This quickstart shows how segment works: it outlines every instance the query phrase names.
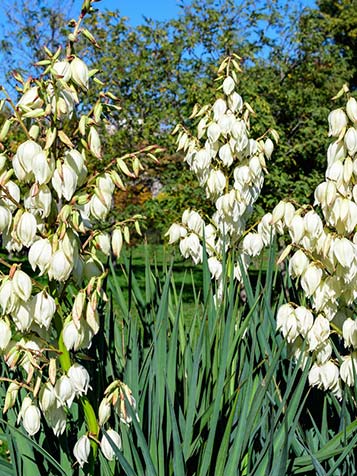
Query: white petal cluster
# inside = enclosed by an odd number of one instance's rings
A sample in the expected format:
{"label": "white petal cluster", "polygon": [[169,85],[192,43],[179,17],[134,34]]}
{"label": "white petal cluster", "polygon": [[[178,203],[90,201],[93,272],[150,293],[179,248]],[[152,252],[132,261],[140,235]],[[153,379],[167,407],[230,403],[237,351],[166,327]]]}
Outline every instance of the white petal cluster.
{"label": "white petal cluster", "polygon": [[[291,303],[281,305],[277,315],[277,327],[282,333],[287,342],[312,354],[313,362],[309,376],[310,385],[333,392],[336,396],[341,397],[341,382],[354,386],[357,342],[357,321],[352,307],[357,297],[357,235],[355,231],[357,223],[357,165],[356,100],[350,97],[345,108],[340,108],[331,112],[328,118],[329,126],[329,135],[334,139],[327,150],[327,166],[325,180],[316,187],[314,204],[296,209],[293,204],[283,200],[276,206],[271,215],[271,222],[278,233],[288,232],[292,241],[283,258],[294,250],[289,262],[288,270],[291,277],[297,279],[307,299],[308,310]],[[343,360],[341,364],[340,356],[333,353],[333,340]]]}
{"label": "white petal cluster", "polygon": [[[200,118],[197,128],[197,136],[192,138],[186,130],[181,129],[178,138],[178,150],[184,150],[186,162],[197,177],[200,184],[204,189],[207,197],[214,205],[215,211],[206,223],[197,211],[187,210],[183,213],[181,224],[174,223],[167,232],[170,244],[179,241],[179,247],[183,257],[192,259],[195,264],[201,262],[204,246],[209,256],[209,267],[212,277],[221,283],[222,255],[233,248],[238,250],[234,275],[237,279],[241,278],[241,261],[246,269],[251,258],[259,255],[264,245],[269,244],[274,232],[269,219],[261,224],[258,233],[246,233],[246,224],[252,213],[254,205],[262,189],[266,167],[266,159],[270,158],[274,148],[273,142],[269,138],[257,140],[250,137],[249,122],[250,106],[246,104],[236,90],[236,74],[231,75],[227,67],[227,74],[222,83],[223,97],[219,97],[212,106],[205,106],[199,111],[194,111],[192,115]],[[222,65],[220,71],[225,69]]]}

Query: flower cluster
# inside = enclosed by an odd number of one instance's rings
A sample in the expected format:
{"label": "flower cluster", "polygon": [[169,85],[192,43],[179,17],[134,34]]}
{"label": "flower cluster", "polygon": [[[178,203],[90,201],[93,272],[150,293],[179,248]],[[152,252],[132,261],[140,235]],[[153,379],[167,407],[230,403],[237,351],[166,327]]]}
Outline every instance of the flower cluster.
{"label": "flower cluster", "polygon": [[[236,55],[225,59],[218,70],[223,95],[214,102],[213,106],[207,105],[200,109],[196,106],[190,118],[200,118],[197,127],[197,137],[192,136],[180,125],[175,132],[179,131],[178,140],[178,150],[182,149],[186,152],[185,160],[196,175],[208,198],[216,209],[206,222],[196,210],[184,210],[181,224],[173,224],[167,233],[170,244],[179,241],[180,251],[185,258],[191,257],[196,265],[202,260],[203,240],[209,257],[208,264],[212,277],[222,284],[222,256],[231,249],[238,251],[236,264],[234,268],[234,277],[241,280],[241,261],[246,269],[252,256],[257,256],[265,245],[270,243],[271,231],[269,220],[260,224],[260,233],[246,233],[246,224],[252,213],[254,204],[262,189],[266,167],[266,159],[270,159],[274,146],[271,139],[263,137],[256,140],[250,137],[250,116],[253,111],[237,92],[237,74],[240,70]],[[271,129],[272,138],[278,139],[277,132]]]}
{"label": "flower cluster", "polygon": [[[293,252],[288,267],[290,276],[298,281],[307,299],[305,306],[299,306],[294,303],[286,303],[279,308],[277,316],[277,326],[285,338],[292,346],[295,357],[304,365],[308,356],[312,356],[313,364],[309,374],[310,384],[319,388],[332,391],[337,397],[341,397],[341,381],[348,385],[354,385],[357,360],[357,322],[355,318],[354,303],[357,297],[357,236],[356,232],[357,216],[357,100],[350,96],[345,107],[334,110],[328,115],[329,135],[333,140],[327,151],[327,167],[324,182],[318,185],[315,191],[315,201],[313,206],[297,207],[287,201],[280,202],[272,212],[271,221],[276,230],[281,233],[286,230],[290,236],[291,242],[282,254],[281,261]],[[349,91],[344,87],[340,94]]]}
{"label": "flower cluster", "polygon": [[[3,266],[0,278],[0,351],[9,369],[9,383],[4,406],[4,413],[14,406],[21,389],[26,391],[18,418],[29,435],[39,432],[42,415],[56,436],[65,432],[68,412],[74,400],[83,401],[90,386],[90,376],[85,367],[76,361],[76,350],[88,348],[100,327],[100,302],[106,299],[103,287],[109,255],[119,256],[124,241],[129,241],[128,223],[133,222],[138,230],[137,216],[117,224],[108,220],[115,187],[124,188],[123,176],[135,177],[142,165],[135,154],[113,159],[99,167],[100,171],[88,172],[89,160],[102,160],[103,150],[98,130],[113,105],[109,101],[115,97],[108,92],[102,92],[99,99],[91,109],[80,105],[81,94],[86,94],[95,71],[90,71],[84,61],[74,54],[74,45],[82,32],[96,45],[95,41],[88,31],[80,28],[84,15],[91,10],[91,0],[85,0],[79,21],[74,23],[74,32],[70,34],[66,55],[59,49],[55,54],[46,49],[47,58],[36,65],[43,69],[40,79],[23,80],[19,73],[15,75],[21,95],[16,105],[6,90],[2,89],[6,101],[12,108],[12,114],[4,123],[0,132],[0,231],[1,247],[9,253],[9,260],[0,260]],[[90,445],[84,436],[76,445],[76,453],[82,455],[79,459],[82,463]],[[99,430],[98,422],[86,423],[95,438]],[[22,142],[15,148],[12,133],[18,137],[25,136]],[[103,455],[111,454],[107,446],[103,443]]]}

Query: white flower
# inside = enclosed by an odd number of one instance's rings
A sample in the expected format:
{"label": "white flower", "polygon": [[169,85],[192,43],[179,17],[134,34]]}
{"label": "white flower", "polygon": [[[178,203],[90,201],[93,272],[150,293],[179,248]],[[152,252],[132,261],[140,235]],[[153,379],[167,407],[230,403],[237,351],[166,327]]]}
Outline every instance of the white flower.
{"label": "white flower", "polygon": [[330,327],[329,320],[324,317],[320,313],[315,320],[310,330],[308,331],[307,338],[309,345],[309,350],[312,351],[316,349],[317,347],[328,339],[330,334]]}
{"label": "white flower", "polygon": [[37,225],[36,218],[29,212],[25,211],[21,216],[16,228],[16,233],[19,240],[24,246],[29,247],[33,242],[35,238],[37,229]]}
{"label": "white flower", "polygon": [[41,416],[40,411],[37,406],[33,405],[35,404],[31,404],[24,410],[22,418],[23,425],[28,434],[31,436],[35,435],[39,430],[40,428]]}
{"label": "white flower", "polygon": [[346,107],[346,111],[348,116],[353,123],[357,123],[357,102],[355,98],[354,97],[350,97],[347,102]]}
{"label": "white flower", "polygon": [[40,327],[44,327],[48,329],[51,323],[51,321],[56,311],[56,304],[54,299],[45,291],[41,291],[33,297],[33,316],[34,320]]}
{"label": "white flower", "polygon": [[59,402],[60,406],[65,406],[66,403],[69,408],[72,403],[75,396],[75,390],[69,377],[63,374],[56,382],[55,387],[56,396]]}
{"label": "white flower", "polygon": [[8,231],[12,221],[12,215],[9,209],[3,206],[0,206],[0,234],[5,231],[6,232]]}
{"label": "white flower", "polygon": [[221,98],[216,100],[212,108],[214,116],[214,120],[217,121],[224,115],[227,109],[227,105],[225,101]]}
{"label": "white flower", "polygon": [[65,322],[62,333],[63,341],[67,350],[76,350],[80,348],[83,342],[84,336],[80,328],[79,330],[72,320],[66,323]]}
{"label": "white flower", "polygon": [[[100,444],[102,452],[106,459],[110,461],[112,461],[115,457],[115,452],[113,448],[113,446],[117,448],[117,450],[121,450],[121,438],[119,434],[114,430],[113,429],[109,429],[103,437]],[[110,439],[111,441],[108,440]]]}
{"label": "white flower", "polygon": [[355,381],[355,375],[357,372],[357,357],[355,352],[354,351],[351,355],[345,356],[343,358],[343,362],[340,367],[340,375],[342,380],[349,386],[353,386]]}
{"label": "white flower", "polygon": [[84,464],[88,462],[88,458],[90,453],[90,441],[87,435],[82,435],[76,443],[73,450],[73,453],[80,467],[82,468]]}
{"label": "white flower", "polygon": [[10,326],[7,321],[1,319],[0,322],[0,351],[5,351],[11,339],[12,335]]}
{"label": "white flower", "polygon": [[12,289],[15,294],[23,301],[28,301],[31,295],[32,289],[32,285],[30,277],[24,272],[19,269],[15,271],[12,281]]}
{"label": "white flower", "polygon": [[343,337],[345,342],[345,347],[352,346],[355,348],[357,347],[357,321],[350,318],[349,318],[344,321],[342,329],[343,333]]}
{"label": "white flower", "polygon": [[79,86],[84,90],[88,89],[89,76],[89,72],[87,67],[85,63],[77,57],[75,57],[70,64],[71,74],[72,80]]}
{"label": "white flower", "polygon": [[312,296],[319,285],[321,281],[322,275],[322,270],[316,264],[312,263],[308,265],[308,266],[301,276],[301,285],[305,293],[308,297]]}
{"label": "white flower", "polygon": [[49,426],[51,427],[53,431],[56,436],[63,434],[66,428],[66,413],[62,406],[58,407],[55,405],[49,407],[45,413],[45,416]]}
{"label": "white flower", "polygon": [[298,306],[295,310],[295,315],[297,322],[297,328],[299,333],[305,338],[308,332],[311,328],[313,324],[313,316],[311,312],[306,308],[302,306]]}
{"label": "white flower", "polygon": [[61,250],[57,250],[52,256],[49,267],[48,272],[49,278],[57,281],[62,282],[66,281],[69,277],[73,268],[73,263],[70,263],[66,257],[65,253]]}
{"label": "white flower", "polygon": [[338,109],[331,111],[328,117],[329,127],[329,136],[338,137],[343,129],[347,126],[348,120],[348,119],[345,113],[342,109]]}
{"label": "white flower", "polygon": [[43,384],[39,393],[39,405],[42,411],[45,412],[56,403],[57,399],[57,397],[55,389],[51,383],[47,381],[44,385]]}
{"label": "white flower", "polygon": [[107,399],[105,397],[101,402],[99,406],[98,413],[98,422],[100,426],[102,426],[109,420],[111,413],[111,406]]}
{"label": "white flower", "polygon": [[260,254],[262,250],[264,245],[263,241],[261,237],[258,233],[249,233],[244,237],[242,247],[243,245],[243,251],[249,255],[254,257],[259,255]]}
{"label": "white flower", "polygon": [[56,62],[55,62],[52,68],[53,71],[62,81],[67,82],[70,80],[71,76],[71,69],[70,64],[66,61],[58,61]]}
{"label": "white flower", "polygon": [[228,96],[234,91],[235,83],[234,79],[230,76],[227,76],[224,81],[223,84],[223,92]]}
{"label": "white flower", "polygon": [[82,365],[75,363],[70,368],[68,371],[68,376],[70,380],[75,391],[76,395],[84,395],[88,392],[90,378],[88,372]]}
{"label": "white flower", "polygon": [[187,232],[186,228],[178,224],[174,223],[170,227],[168,231],[166,232],[165,236],[169,236],[169,244],[171,244],[177,241],[181,238],[185,236],[186,236]]}
{"label": "white flower", "polygon": [[52,247],[50,241],[46,238],[44,239],[40,238],[32,244],[29,250],[28,257],[31,266],[34,272],[37,266],[40,271],[40,275],[44,274],[48,269],[50,265],[52,256]]}
{"label": "white flower", "polygon": [[268,160],[269,159],[270,159],[274,149],[274,145],[271,139],[269,138],[268,137],[264,143],[264,153]]}
{"label": "white flower", "polygon": [[280,330],[289,343],[293,343],[299,334],[298,329],[298,323],[295,314],[294,308],[289,304],[283,304],[279,309],[277,315],[277,330]]}

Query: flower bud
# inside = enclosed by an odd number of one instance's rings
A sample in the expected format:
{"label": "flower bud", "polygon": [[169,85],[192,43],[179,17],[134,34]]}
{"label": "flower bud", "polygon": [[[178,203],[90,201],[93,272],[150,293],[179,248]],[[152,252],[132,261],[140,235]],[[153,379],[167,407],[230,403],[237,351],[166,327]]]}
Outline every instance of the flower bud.
{"label": "flower bud", "polygon": [[343,336],[345,343],[345,347],[352,346],[353,348],[357,348],[357,322],[349,318],[344,321],[342,329],[343,331]]}
{"label": "flower bud", "polygon": [[4,415],[6,413],[8,409],[12,408],[15,405],[20,386],[17,382],[11,382],[9,386],[6,393],[3,411]]}
{"label": "flower bud", "polygon": [[115,452],[113,448],[113,446],[117,448],[117,450],[121,450],[121,438],[119,434],[114,430],[113,429],[109,429],[103,437],[100,444],[103,454],[107,460],[112,461],[115,457]]}
{"label": "flower bud", "polygon": [[[104,205],[103,203],[96,194],[94,194],[91,199],[90,204],[90,211],[92,216],[98,220],[101,221],[105,220],[106,217],[109,211],[109,207],[106,202]],[[107,198],[105,201],[108,202]],[[110,202],[111,200],[111,195],[110,197]]]}
{"label": "flower bud", "polygon": [[70,64],[71,73],[72,79],[75,83],[83,89],[86,90],[88,89],[89,76],[89,72],[87,67],[85,63],[77,57],[75,57]]}
{"label": "flower bud", "polygon": [[[114,256],[118,258],[120,255],[123,243],[123,238],[122,233],[120,228],[117,228],[112,231],[111,245]],[[174,225],[173,225],[169,228],[171,229]],[[171,241],[171,234],[170,236],[170,243]]]}
{"label": "flower bud", "polygon": [[76,443],[73,450],[73,453],[80,467],[82,468],[84,464],[88,462],[88,460],[90,452],[90,441],[87,435],[82,435]]}

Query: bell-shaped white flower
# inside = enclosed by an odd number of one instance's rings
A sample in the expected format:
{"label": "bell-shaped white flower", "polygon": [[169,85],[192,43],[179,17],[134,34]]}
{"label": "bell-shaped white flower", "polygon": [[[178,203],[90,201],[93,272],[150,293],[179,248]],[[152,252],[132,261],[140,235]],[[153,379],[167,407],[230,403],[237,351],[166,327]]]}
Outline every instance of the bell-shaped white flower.
{"label": "bell-shaped white flower", "polygon": [[34,272],[37,266],[40,271],[40,275],[43,275],[48,269],[50,265],[52,256],[52,247],[50,241],[46,238],[40,238],[32,244],[29,250],[28,257],[31,266]]}
{"label": "bell-shaped white flower", "polygon": [[226,178],[224,174],[221,170],[211,170],[211,171],[208,178],[206,186],[206,189],[208,196],[212,196],[214,197],[222,193],[226,186]]}
{"label": "bell-shaped white flower", "polygon": [[264,143],[264,153],[268,160],[269,159],[270,159],[274,149],[274,145],[271,139],[269,138],[267,138]]}
{"label": "bell-shaped white flower", "polygon": [[291,277],[295,278],[300,277],[307,268],[310,262],[305,253],[300,249],[298,249],[291,258],[289,262],[289,273]]}
{"label": "bell-shaped white flower", "polygon": [[70,408],[74,398],[75,398],[75,390],[69,377],[63,374],[56,382],[55,387],[56,397],[61,407],[66,405]]}
{"label": "bell-shaped white flower", "polygon": [[46,420],[48,424],[52,429],[56,437],[63,434],[66,428],[66,413],[63,408],[64,407],[54,405],[54,406],[49,407],[45,414]]}
{"label": "bell-shaped white flower", "polygon": [[73,263],[69,262],[65,254],[62,250],[57,250],[52,256],[49,267],[48,271],[49,279],[58,281],[62,282],[66,281],[69,277],[73,268]]}
{"label": "bell-shaped white flower", "polygon": [[317,347],[328,339],[330,334],[330,325],[328,320],[320,314],[318,315],[313,324],[307,335],[307,339],[309,344],[309,350],[312,351],[316,349]]}
{"label": "bell-shaped white flower", "polygon": [[99,406],[98,413],[98,422],[100,426],[102,426],[109,420],[111,413],[111,405],[105,397],[101,402]]}
{"label": "bell-shaped white flower", "polygon": [[280,330],[289,343],[293,343],[299,334],[298,329],[298,325],[294,309],[290,304],[283,304],[279,309],[277,315],[277,330]]}
{"label": "bell-shaped white flower", "polygon": [[235,87],[235,83],[234,79],[230,76],[227,76],[223,82],[223,92],[228,96],[233,92]]}
{"label": "bell-shaped white flower", "polygon": [[78,350],[81,346],[83,342],[84,338],[83,332],[82,332],[81,328],[78,328],[75,323],[71,320],[64,325],[62,333],[63,341],[67,350]]}
{"label": "bell-shaped white flower", "polygon": [[264,246],[263,241],[261,237],[258,233],[249,233],[244,237],[242,246],[244,252],[253,257],[258,256],[261,252]]}
{"label": "bell-shaped white flower", "polygon": [[82,435],[76,443],[74,447],[73,452],[74,456],[79,464],[80,467],[82,468],[84,464],[88,462],[88,460],[90,452],[90,441],[87,435]]}
{"label": "bell-shaped white flower", "polygon": [[349,386],[353,386],[355,381],[355,376],[357,373],[357,357],[356,352],[354,352],[350,355],[346,356],[343,357],[343,362],[340,367],[340,375],[342,380]]}
{"label": "bell-shaped white flower", "polygon": [[39,430],[41,421],[41,416],[39,408],[35,405],[34,404],[30,404],[24,411],[23,413],[22,420],[23,425],[27,433],[31,436],[35,435]]}
{"label": "bell-shaped white flower", "polygon": [[350,318],[349,318],[345,320],[345,321],[342,328],[344,341],[345,343],[345,347],[351,346],[356,349],[357,345],[357,321],[354,320]]}
{"label": "bell-shaped white flower", "polygon": [[49,408],[55,405],[57,401],[57,395],[55,389],[51,383],[50,382],[46,382],[43,386],[42,384],[39,394],[39,405],[42,411],[45,412],[49,410]]}
{"label": "bell-shaped white flower", "polygon": [[[120,228],[117,228],[113,230],[111,239],[111,243],[112,251],[115,257],[119,258],[122,249],[123,241],[123,236],[122,232]],[[171,241],[171,236],[175,236],[174,232],[170,231],[171,229],[174,225],[172,225],[169,230],[165,235],[165,237],[168,233],[170,237],[170,243]],[[182,227],[185,231],[186,233],[186,230]]]}
{"label": "bell-shaped white flower", "polygon": [[300,334],[305,338],[308,332],[311,328],[313,324],[313,314],[308,309],[303,306],[298,306],[295,310],[295,315],[297,323],[297,329]]}
{"label": "bell-shaped white flower", "polygon": [[29,247],[33,242],[35,238],[37,230],[37,222],[35,217],[29,212],[25,211],[21,216],[17,225],[16,229],[16,233],[19,240],[24,246]]}
{"label": "bell-shaped white flower", "polygon": [[70,64],[71,74],[72,80],[79,86],[83,89],[86,90],[88,89],[89,77],[89,72],[87,67],[85,63],[77,57],[75,57]]}
{"label": "bell-shaped white flower", "polygon": [[357,150],[357,132],[356,128],[352,127],[349,127],[347,131],[344,138],[344,141],[349,154],[352,157],[356,154]]}
{"label": "bell-shaped white flower", "polygon": [[65,82],[69,81],[71,77],[71,69],[70,64],[66,61],[57,61],[53,64],[52,69],[53,73],[55,73],[58,77],[58,79],[60,79]]}
{"label": "bell-shaped white flower", "polygon": [[48,329],[51,323],[51,321],[56,311],[56,306],[55,301],[46,291],[42,291],[33,297],[33,315],[34,321],[40,325],[40,327],[44,327]]}
{"label": "bell-shaped white flower", "polygon": [[42,152],[41,146],[32,140],[27,140],[18,147],[16,155],[19,162],[21,166],[26,173],[31,173],[33,170],[33,160],[36,155]]}
{"label": "bell-shaped white flower", "polygon": [[[174,223],[170,227],[168,231],[166,232],[165,236],[169,236],[169,244],[172,244],[187,235],[187,231],[186,228],[178,224]],[[114,233],[114,229],[112,236],[112,242]],[[121,245],[122,243],[122,238],[121,240]],[[121,251],[121,246],[120,249]],[[113,250],[114,252],[114,247]],[[115,255],[118,256],[120,255]]]}
{"label": "bell-shaped white flower", "polygon": [[75,363],[70,368],[68,371],[68,376],[70,380],[75,391],[76,395],[84,395],[88,392],[90,378],[88,372],[82,365]]}
{"label": "bell-shaped white flower", "polygon": [[219,126],[216,122],[213,122],[208,126],[207,131],[207,136],[210,143],[214,143],[218,140],[221,133],[221,130]]}
{"label": "bell-shaped white flower", "polygon": [[310,263],[301,276],[301,285],[305,293],[308,297],[312,296],[315,291],[319,285],[321,281],[322,277],[322,270],[314,263]]}
{"label": "bell-shaped white flower", "polygon": [[52,184],[59,198],[62,198],[62,195],[68,202],[72,198],[77,186],[78,177],[74,170],[69,166],[67,164],[63,164],[60,168],[56,168],[53,174],[52,179]]}
{"label": "bell-shaped white flower", "polygon": [[16,295],[20,299],[25,302],[29,300],[32,290],[32,285],[30,277],[26,273],[21,270],[17,269],[13,275],[12,284],[12,290]]}
{"label": "bell-shaped white flower", "polygon": [[33,320],[33,310],[32,299],[31,301],[25,302],[20,301],[14,311],[12,311],[11,315],[15,324],[16,328],[22,332],[27,332]]}
{"label": "bell-shaped white flower", "polygon": [[344,128],[346,128],[348,121],[348,119],[343,109],[337,109],[330,112],[330,113],[328,117],[329,127],[329,136],[338,137]]}
{"label": "bell-shaped white flower", "polygon": [[12,335],[10,326],[8,322],[2,319],[0,319],[0,351],[3,352],[7,347],[11,339]]}
{"label": "bell-shaped white flower", "polygon": [[217,121],[224,115],[227,109],[227,105],[225,101],[222,99],[220,98],[216,100],[212,108],[214,116],[214,120]]}
{"label": "bell-shaped white flower", "polygon": [[10,211],[7,207],[1,206],[0,207],[0,234],[8,231],[12,222],[12,215]]}
{"label": "bell-shaped white flower", "polygon": [[348,116],[351,121],[355,124],[357,123],[357,102],[355,98],[354,97],[350,97],[347,102],[346,107],[346,111]]}
{"label": "bell-shaped white flower", "polygon": [[52,177],[54,171],[55,165],[54,159],[52,157],[48,157],[44,151],[41,151],[33,157],[32,162],[32,169],[36,180],[40,185],[48,183]]}
{"label": "bell-shaped white flower", "polygon": [[[121,450],[121,438],[119,434],[114,430],[113,429],[109,429],[103,437],[100,444],[101,450],[103,454],[107,460],[112,461],[115,457],[115,452],[113,448],[113,447],[118,449],[116,450]],[[111,441],[108,440],[110,439]]]}

